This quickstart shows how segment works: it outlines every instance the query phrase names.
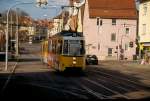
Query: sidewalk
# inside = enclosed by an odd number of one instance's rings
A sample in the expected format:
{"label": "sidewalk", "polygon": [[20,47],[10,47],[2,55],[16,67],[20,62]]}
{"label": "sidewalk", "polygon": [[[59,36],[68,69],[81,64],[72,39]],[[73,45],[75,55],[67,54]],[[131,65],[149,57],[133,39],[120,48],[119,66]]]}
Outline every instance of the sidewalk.
{"label": "sidewalk", "polygon": [[0,60],[0,74],[5,73],[11,73],[12,72],[16,62],[8,62],[8,69],[9,70],[5,71],[5,62],[1,62]]}

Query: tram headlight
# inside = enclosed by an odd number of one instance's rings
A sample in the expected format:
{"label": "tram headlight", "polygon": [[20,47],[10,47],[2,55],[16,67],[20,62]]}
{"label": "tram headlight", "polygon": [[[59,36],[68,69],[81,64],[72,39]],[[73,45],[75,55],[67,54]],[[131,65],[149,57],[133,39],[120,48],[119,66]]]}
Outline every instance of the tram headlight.
{"label": "tram headlight", "polygon": [[76,64],[78,62],[74,61],[73,60],[73,64]]}
{"label": "tram headlight", "polygon": [[76,60],[76,57],[73,57],[73,60]]}

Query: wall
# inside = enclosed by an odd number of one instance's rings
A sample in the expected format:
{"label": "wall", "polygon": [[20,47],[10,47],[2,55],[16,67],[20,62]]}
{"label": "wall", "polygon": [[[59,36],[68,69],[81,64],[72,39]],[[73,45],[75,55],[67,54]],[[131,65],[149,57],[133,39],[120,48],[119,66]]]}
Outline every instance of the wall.
{"label": "wall", "polygon": [[[150,1],[146,2],[145,2],[147,5],[147,13],[148,14],[144,15],[144,11],[143,7],[144,3],[141,4],[140,3],[139,10],[139,30],[140,42],[150,42]],[[143,32],[143,24],[146,24],[146,32],[144,35]]]}
{"label": "wall", "polygon": [[[86,43],[86,53],[89,54],[94,54],[98,56],[99,60],[104,60],[111,59],[116,60],[117,58],[117,53],[114,52],[117,51],[119,56],[120,53],[118,48],[118,51],[116,48],[120,43],[121,45],[121,39],[122,41],[123,50],[125,48],[125,44],[129,44],[130,41],[134,42],[134,47],[132,48],[128,47],[128,51],[127,49],[124,53],[124,56],[128,58],[128,59],[132,59],[134,57],[132,56],[136,54],[136,47],[135,43],[136,37],[136,32],[137,22],[136,20],[118,19],[116,21],[116,25],[112,25],[112,19],[102,19],[103,21],[103,25],[99,27],[99,29],[98,31],[97,20],[96,18],[89,18],[89,10],[87,2],[85,5],[84,19],[83,24],[83,32],[85,37]],[[111,33],[116,33],[116,41],[114,42],[111,41]],[[113,48],[113,53],[111,57],[108,57],[108,48]],[[127,28],[131,29],[130,30],[129,35],[125,34],[125,29]],[[125,27],[124,25],[125,23]]]}

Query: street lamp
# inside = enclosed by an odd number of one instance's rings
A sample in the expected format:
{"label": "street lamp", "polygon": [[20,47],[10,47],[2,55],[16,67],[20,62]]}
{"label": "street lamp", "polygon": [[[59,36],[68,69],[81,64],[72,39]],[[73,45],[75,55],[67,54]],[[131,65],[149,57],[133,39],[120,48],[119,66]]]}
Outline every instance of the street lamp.
{"label": "street lamp", "polygon": [[141,58],[141,49],[142,47],[140,43],[140,36],[137,36],[137,42],[139,47],[138,51],[139,49],[139,61]]}
{"label": "street lamp", "polygon": [[16,19],[17,23],[16,30],[17,31],[16,34],[16,54],[17,58],[19,54],[19,44],[18,33],[19,27],[18,20],[18,16],[17,12],[18,8],[16,8]]}
{"label": "street lamp", "polygon": [[[96,18],[97,19],[97,42],[98,43],[97,46],[99,47],[97,48],[98,54],[100,52],[101,53],[100,51],[101,51],[101,47],[102,47],[102,41],[101,38],[99,37],[100,36],[100,33],[102,33],[102,30],[101,30],[102,28],[101,27],[102,26],[103,22],[102,22],[103,21],[102,18],[99,17]],[[101,32],[100,32],[101,31]]]}
{"label": "street lamp", "polygon": [[[5,71],[7,71],[8,67],[8,39],[9,41],[8,37],[9,23],[8,24],[9,20],[8,22],[9,18],[8,20],[9,13],[11,9],[12,8],[18,5],[27,4],[34,4],[34,2],[20,2],[15,4],[11,6],[10,6],[7,12],[7,23],[6,27],[7,25],[6,32],[6,51],[5,55],[6,53],[5,58]],[[47,0],[37,0],[37,4],[39,4],[41,7],[42,4],[47,5],[48,1],[47,3]],[[40,2],[38,2],[38,1],[39,1]]]}

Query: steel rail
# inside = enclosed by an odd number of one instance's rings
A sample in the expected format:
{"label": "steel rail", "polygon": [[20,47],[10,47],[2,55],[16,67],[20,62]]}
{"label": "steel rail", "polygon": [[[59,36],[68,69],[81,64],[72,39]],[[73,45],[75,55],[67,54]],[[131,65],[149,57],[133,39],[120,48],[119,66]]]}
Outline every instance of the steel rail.
{"label": "steel rail", "polygon": [[105,73],[100,71],[92,70],[94,72],[100,73],[111,77],[125,81],[127,81],[134,84],[138,86],[145,87],[146,87],[150,88],[150,86],[146,85],[146,86],[140,84],[132,80],[127,79],[122,77],[117,77],[119,76],[112,75],[109,73]]}
{"label": "steel rail", "polygon": [[[109,81],[112,81],[114,83],[114,85],[117,85],[121,87],[117,87],[123,89],[124,91],[129,91],[130,90],[124,87],[122,87],[124,84],[126,87],[129,87],[134,89],[139,90],[139,89],[137,89],[136,87],[130,84],[130,85],[129,84],[128,85],[126,85],[123,82],[119,82],[118,79],[117,80],[113,80],[108,77],[103,75],[99,75],[101,77],[109,80]],[[102,81],[100,78],[96,78],[97,80]],[[97,73],[97,71],[91,71]],[[115,84],[115,83],[117,83]],[[98,74],[97,74],[98,75]],[[122,85],[122,86],[121,85]]]}
{"label": "steel rail", "polygon": [[114,94],[122,96],[124,98],[129,99],[129,97],[122,94],[118,92],[108,88],[108,87],[105,86],[94,81],[89,79],[90,78],[82,78],[82,79],[87,81],[93,84],[103,88],[110,92],[114,93]]}
{"label": "steel rail", "polygon": [[[78,84],[77,82],[79,81],[75,81],[74,79],[72,80],[71,78],[71,81],[75,82],[73,83],[81,86],[78,86],[82,88],[81,89],[76,87],[69,87],[63,88],[63,86],[57,84],[54,82],[52,82],[56,84],[54,84],[51,86],[60,90],[61,88],[61,90],[64,89],[68,91],[74,90],[76,90],[71,92],[80,92],[80,95],[78,93],[79,97],[81,94],[84,95],[84,94],[81,93],[86,93],[87,93],[93,96],[94,96],[99,99],[104,99],[108,98],[111,99],[109,98],[113,99],[111,97],[107,96],[104,95],[94,91],[91,89],[86,87],[82,84]],[[39,83],[45,84],[49,84],[45,86],[47,86],[50,84],[49,83],[44,81],[43,83],[43,80],[40,80],[40,82],[38,80],[38,85]],[[35,83],[30,83],[33,84],[37,84],[36,80]],[[23,83],[26,84],[31,84],[29,83]],[[70,79],[69,77],[68,79]]]}
{"label": "steel rail", "polygon": [[[84,95],[84,94],[81,93],[87,93],[88,92],[88,94],[92,95],[92,96],[96,96],[96,98],[98,98],[98,99],[105,99],[105,98],[108,98],[107,96],[103,95],[102,94],[95,92],[89,88],[87,88],[87,87],[83,86],[83,84],[80,84],[80,86],[79,87],[81,87],[82,89],[73,86],[73,87],[70,87],[68,86],[65,88],[65,90],[67,90],[67,91],[76,90],[71,92],[80,92],[80,95],[79,95],[80,96],[81,94]],[[56,83],[51,86],[60,90],[61,89],[61,90],[64,89],[62,85],[59,85],[57,84]],[[44,84],[50,84],[48,82],[43,82],[43,80],[41,80],[39,83],[42,83],[43,84],[44,83]],[[74,84],[77,84],[77,82],[75,82],[75,80],[73,80]],[[37,82],[34,83],[37,84]],[[82,87],[81,86],[82,85]],[[54,82],[53,83],[54,83]],[[48,86],[48,85],[47,85]],[[86,94],[85,95],[86,95]]]}
{"label": "steel rail", "polygon": [[[78,81],[74,79],[73,82],[79,86],[86,91],[91,95],[94,96],[99,99],[113,99],[113,98],[105,95],[98,92],[96,92],[88,87],[87,87],[83,84],[79,83]],[[80,80],[82,80],[81,78]]]}
{"label": "steel rail", "polygon": [[96,92],[82,84],[79,85],[89,93],[95,96],[99,99],[108,99],[106,98],[113,99],[111,97],[104,95],[100,93]]}
{"label": "steel rail", "polygon": [[[113,82],[115,86],[116,84],[118,87],[119,88],[127,92],[130,91],[130,90],[126,88],[121,86],[122,83],[108,78],[107,77],[103,77],[103,78],[108,79],[108,80]],[[99,78],[97,80],[101,81]],[[128,86],[127,84],[126,86]],[[133,87],[132,86],[132,88],[133,88]]]}
{"label": "steel rail", "polygon": [[68,90],[62,89],[55,87],[46,86],[44,85],[45,86],[35,83],[37,84],[33,83],[23,83],[21,84],[25,84],[33,86],[42,88],[51,89],[59,92],[71,94],[71,95],[85,99],[86,99],[88,98],[84,95],[83,95],[76,93],[73,92]]}

